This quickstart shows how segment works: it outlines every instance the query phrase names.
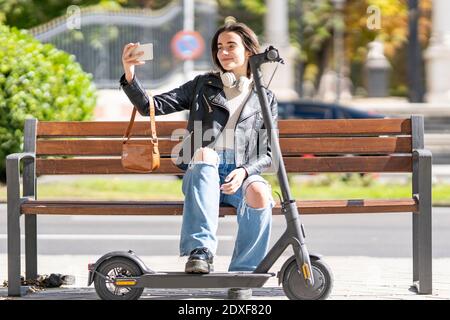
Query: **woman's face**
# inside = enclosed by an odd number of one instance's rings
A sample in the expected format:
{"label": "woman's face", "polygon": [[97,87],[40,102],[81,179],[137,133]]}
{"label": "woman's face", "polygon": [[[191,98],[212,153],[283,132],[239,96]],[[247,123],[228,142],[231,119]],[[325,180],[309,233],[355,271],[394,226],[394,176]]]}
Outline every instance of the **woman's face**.
{"label": "woman's face", "polygon": [[224,32],[219,35],[217,44],[218,48],[217,57],[223,68],[227,71],[236,71],[241,72],[245,74],[247,70],[247,63],[250,52],[245,48],[243,44],[242,39],[237,33],[233,32]]}

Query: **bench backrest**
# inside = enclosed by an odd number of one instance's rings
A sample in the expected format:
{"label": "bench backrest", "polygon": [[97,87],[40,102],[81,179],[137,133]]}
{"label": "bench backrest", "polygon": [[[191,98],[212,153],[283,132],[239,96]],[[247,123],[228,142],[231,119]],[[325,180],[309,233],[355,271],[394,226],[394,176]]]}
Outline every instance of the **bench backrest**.
{"label": "bench backrest", "polygon": [[[287,171],[293,173],[346,172],[412,172],[412,149],[423,148],[423,116],[413,116],[406,119],[296,120],[279,120],[280,143]],[[120,160],[122,139],[128,122],[47,122],[30,119],[26,121],[25,136],[25,152],[36,152],[36,175],[69,174],[126,174],[130,173],[122,168]],[[170,158],[172,148],[181,142],[170,139],[174,130],[186,127],[186,121],[158,121],[157,126],[161,156],[161,167],[153,173],[174,174],[182,174]],[[133,138],[149,136],[149,122],[137,122],[134,127]]]}

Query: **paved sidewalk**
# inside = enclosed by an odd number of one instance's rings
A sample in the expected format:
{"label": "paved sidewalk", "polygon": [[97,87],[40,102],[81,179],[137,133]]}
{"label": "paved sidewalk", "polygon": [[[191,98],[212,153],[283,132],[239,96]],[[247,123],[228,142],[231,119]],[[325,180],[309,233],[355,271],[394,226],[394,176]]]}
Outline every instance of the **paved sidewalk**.
{"label": "paved sidewalk", "polygon": [[[333,271],[334,277],[334,287],[330,297],[330,300],[450,300],[450,258],[433,259],[433,295],[418,295],[409,290],[412,283],[412,259],[408,258],[339,257],[323,257]],[[7,288],[0,288],[0,300],[6,299],[21,300],[93,300],[98,299],[93,286],[87,288],[87,264],[96,261],[98,256],[48,256],[41,255],[39,259],[39,274],[58,273],[71,274],[76,277],[75,285],[54,289],[47,289],[31,293],[19,298],[7,298]],[[226,289],[146,289],[141,299],[162,299],[171,300],[192,299],[196,300],[209,299],[226,299]],[[179,271],[183,269],[186,258],[167,256],[142,256],[143,261],[151,268],[158,271]],[[253,290],[253,300],[263,299],[276,300],[286,300],[282,287],[278,286],[277,278],[273,277],[266,283],[265,287]],[[215,260],[215,268],[217,272],[225,272],[231,257],[219,256]],[[7,278],[6,255],[2,254],[0,258],[0,279],[1,283]],[[282,256],[271,271],[275,273],[279,271],[282,265],[289,256]]]}

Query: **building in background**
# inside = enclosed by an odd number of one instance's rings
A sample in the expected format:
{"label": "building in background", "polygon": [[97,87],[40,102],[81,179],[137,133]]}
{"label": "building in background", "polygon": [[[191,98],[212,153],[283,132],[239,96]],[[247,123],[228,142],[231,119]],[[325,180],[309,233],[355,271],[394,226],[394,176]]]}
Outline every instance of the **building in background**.
{"label": "building in background", "polygon": [[425,53],[427,82],[428,88],[427,87],[426,101],[434,103],[450,103],[450,83],[449,79],[450,67],[450,20],[448,17],[450,10],[450,1],[446,0],[433,0],[432,19],[432,35],[429,47],[428,48]]}

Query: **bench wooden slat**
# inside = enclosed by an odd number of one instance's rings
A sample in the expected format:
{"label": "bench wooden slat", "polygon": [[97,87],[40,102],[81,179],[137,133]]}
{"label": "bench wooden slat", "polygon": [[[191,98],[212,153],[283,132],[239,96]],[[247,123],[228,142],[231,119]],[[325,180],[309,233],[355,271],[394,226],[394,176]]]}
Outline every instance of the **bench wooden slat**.
{"label": "bench wooden slat", "polygon": [[280,138],[280,145],[283,155],[289,155],[314,154],[318,155],[323,154],[382,154],[405,153],[411,153],[412,148],[411,137],[349,137],[327,138]]}
{"label": "bench wooden slat", "polygon": [[[302,135],[350,135],[355,134],[368,135],[391,134],[400,134],[407,135],[411,134],[411,119],[340,119],[338,120],[301,120],[301,125],[299,125],[299,120],[279,120],[280,137],[293,134]],[[104,137],[122,137],[126,129],[128,122],[122,121],[98,122],[94,121],[78,122],[53,122],[40,121],[37,127],[37,137],[76,137],[81,136]],[[186,127],[187,121],[157,121],[157,130],[158,136],[171,136],[175,129],[181,130]],[[133,135],[138,136],[150,136],[149,122],[143,121],[136,121],[133,130]]]}
{"label": "bench wooden slat", "polygon": [[[287,172],[309,173],[328,172],[412,172],[412,161],[411,156],[361,156],[359,157],[315,157],[311,158],[293,157],[284,157]],[[120,159],[109,158],[95,159],[36,159],[36,169],[38,175],[53,174],[123,174],[132,173],[122,168]],[[184,172],[175,166],[170,158],[163,158],[159,169],[152,173],[171,174],[179,174]]]}
{"label": "bench wooden slat", "polygon": [[[37,138],[50,137],[123,137],[128,125],[128,121],[68,121],[64,122],[52,121],[39,121],[37,128]],[[170,137],[174,131],[178,129],[181,134],[187,123],[187,121],[157,121],[156,123],[158,136],[166,136]],[[134,124],[132,134],[134,136],[150,136],[151,134],[149,121],[136,121]]]}
{"label": "bench wooden slat", "polygon": [[[21,207],[21,213],[26,214],[71,215],[182,215],[183,205],[182,201],[88,201],[40,201],[25,202]],[[297,201],[297,206],[300,214],[324,214],[359,213],[418,212],[418,207],[416,203],[413,199],[380,200],[369,199],[363,200],[309,200]],[[220,207],[220,216],[229,215],[236,215],[235,208],[231,207]],[[277,203],[273,210],[273,214],[277,215],[281,215],[281,206]]]}
{"label": "bench wooden slat", "polygon": [[[404,153],[411,153],[411,137],[340,137],[338,138],[280,138],[280,145],[284,155],[319,154],[350,154],[354,153],[365,154],[381,154]],[[88,140],[38,140],[36,146],[36,152],[37,156],[50,155],[107,156],[120,156],[122,149],[122,140],[102,140],[96,139]],[[181,142],[159,139],[159,148],[161,155],[170,155],[175,146]]]}
{"label": "bench wooden slat", "polygon": [[300,120],[279,120],[280,135],[289,135],[294,134],[313,135],[317,134],[321,135],[328,134],[333,136],[340,135],[355,135],[359,134],[364,135],[380,135],[384,134],[401,135],[410,135],[412,131],[411,128],[411,119],[345,119],[323,120]]}
{"label": "bench wooden slat", "polygon": [[[86,140],[38,140],[36,144],[36,152],[37,156],[60,156],[64,155],[77,156],[120,156],[122,151],[122,140],[102,140],[96,139],[90,140],[84,139]],[[159,139],[158,144],[159,150],[161,155],[170,155],[175,146],[181,142],[177,141],[172,141]],[[151,143],[148,141],[142,141],[145,143]]]}
{"label": "bench wooden slat", "polygon": [[350,172],[364,173],[375,172],[412,172],[412,161],[411,156],[361,156],[355,157],[351,156],[349,157],[316,157],[310,158],[288,157],[284,158],[284,160],[287,172],[295,172],[316,173],[325,172],[329,173]]}

